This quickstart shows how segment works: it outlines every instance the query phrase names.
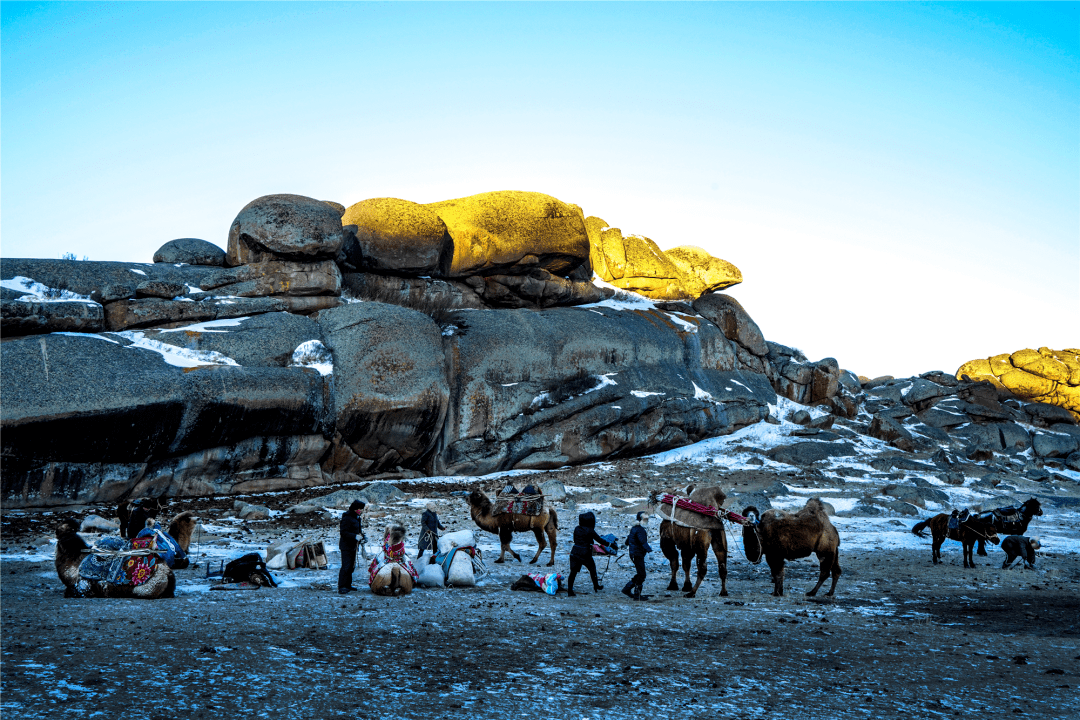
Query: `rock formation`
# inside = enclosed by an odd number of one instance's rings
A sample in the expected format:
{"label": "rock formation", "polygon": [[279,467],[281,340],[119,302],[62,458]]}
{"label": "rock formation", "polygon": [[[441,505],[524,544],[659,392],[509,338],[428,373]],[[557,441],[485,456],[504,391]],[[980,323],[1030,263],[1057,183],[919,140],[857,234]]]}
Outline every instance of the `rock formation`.
{"label": "rock formation", "polygon": [[[292,195],[259,197],[240,211],[229,232],[227,254],[194,239],[173,240],[157,251],[154,264],[22,259],[0,259],[1,498],[8,507],[108,501],[127,496],[235,494],[347,482],[369,475],[478,474],[517,468],[549,468],[661,451],[769,420],[780,396],[818,409],[795,414],[797,443],[768,452],[772,461],[804,466],[858,453],[857,443],[887,443],[902,453],[941,453],[941,463],[1027,453],[1033,474],[1080,465],[1080,430],[1063,404],[1027,403],[991,383],[960,381],[946,373],[862,382],[829,357],[813,363],[797,350],[768,341],[737,299],[714,291],[742,280],[736,268],[693,247],[663,252],[646,238],[626,236],[572,205],[540,193],[498,192],[425,205],[384,197],[348,206]],[[1050,361],[1075,369],[1075,350],[1070,358],[1014,354],[1009,372],[994,374],[1001,386],[1015,369],[1056,382],[1054,399],[1076,384]],[[593,272],[609,284],[592,284]]]}
{"label": "rock formation", "polygon": [[1009,391],[1019,398],[1064,408],[1080,421],[1080,349],[1073,348],[1057,351],[1042,347],[1037,350],[1025,349],[988,358],[969,361],[961,366],[956,373],[957,378],[968,377],[972,380],[984,380]]}

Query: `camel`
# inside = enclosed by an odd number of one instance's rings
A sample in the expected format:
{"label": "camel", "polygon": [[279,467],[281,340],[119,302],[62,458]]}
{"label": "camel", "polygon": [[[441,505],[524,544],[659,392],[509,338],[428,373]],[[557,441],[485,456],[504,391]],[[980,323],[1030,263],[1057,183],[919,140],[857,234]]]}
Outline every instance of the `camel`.
{"label": "camel", "polygon": [[806,558],[812,553],[816,554],[819,562],[820,572],[817,584],[805,595],[809,597],[814,597],[830,573],[833,582],[826,596],[832,597],[841,572],[838,555],[840,539],[820,499],[811,498],[802,509],[793,514],[773,509],[760,514],[756,507],[750,506],[743,511],[742,515],[761,520],[743,527],[744,551],[748,560],[758,562],[763,553],[770,568],[774,585],[773,596],[784,596],[785,561]]}
{"label": "camel", "polygon": [[398,597],[410,594],[417,578],[417,574],[405,552],[406,529],[400,525],[391,525],[386,528],[383,549],[372,561],[369,567],[369,585],[372,593],[376,595]]}
{"label": "camel", "polygon": [[492,504],[487,495],[479,490],[474,490],[467,498],[472,519],[483,530],[499,536],[501,547],[500,557],[494,563],[503,563],[507,551],[520,562],[521,558],[510,546],[513,532],[532,531],[538,543],[538,549],[530,564],[535,564],[548,544],[544,537],[545,532],[551,548],[551,558],[547,566],[555,566],[555,548],[558,529],[557,513],[545,503],[544,508],[540,514],[535,516],[513,513],[491,514]]}
{"label": "camel", "polygon": [[[85,556],[90,553],[91,548],[77,533],[78,524],[74,521],[64,521],[57,529],[57,545],[55,555],[55,565],[58,576],[65,586],[65,597],[109,597],[151,599],[174,596],[176,580],[171,568],[164,562],[157,562],[152,569],[149,579],[138,585],[124,585],[98,580],[85,580],[80,577],[79,570]],[[189,510],[177,515],[170,521],[168,532],[187,553],[193,532],[197,520]]]}
{"label": "camel", "polygon": [[[709,517],[684,509],[675,509],[673,516],[671,506],[660,505],[658,509],[662,521],[660,527],[660,550],[670,563],[672,574],[668,591],[679,591],[677,580],[680,551],[684,573],[684,582],[682,590],[687,598],[694,598],[707,572],[707,556],[710,546],[716,558],[721,585],[721,597],[729,596],[726,589],[727,567],[727,542],[723,521],[715,517]],[[719,487],[706,487],[694,489],[692,485],[677,496],[717,508],[722,507],[727,496]],[[690,560],[696,556],[697,576],[696,582],[692,587],[690,581]]]}
{"label": "camel", "polygon": [[[119,502],[116,512],[120,527],[119,531],[122,538],[127,538],[127,531],[130,517],[137,504],[137,501],[128,499]],[[163,495],[152,500],[154,504],[151,515],[155,517],[162,513],[168,505],[169,500],[167,496]]]}
{"label": "camel", "polygon": [[989,540],[996,545],[1000,542],[994,525],[984,520],[982,516],[970,515],[959,523],[959,527],[951,530],[948,528],[949,514],[941,513],[917,524],[912,528],[912,532],[920,537],[925,537],[922,531],[929,525],[932,535],[932,562],[938,565],[941,561],[941,546],[947,538],[958,541],[962,544],[964,568],[976,568],[973,551],[976,543],[982,540]]}

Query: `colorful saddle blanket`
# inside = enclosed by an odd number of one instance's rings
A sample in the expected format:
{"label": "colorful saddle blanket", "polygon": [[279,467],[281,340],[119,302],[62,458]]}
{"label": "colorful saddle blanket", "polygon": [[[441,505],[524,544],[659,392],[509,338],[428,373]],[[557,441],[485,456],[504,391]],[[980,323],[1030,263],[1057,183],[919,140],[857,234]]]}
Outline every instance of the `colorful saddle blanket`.
{"label": "colorful saddle blanket", "polygon": [[[80,566],[80,579],[107,582],[119,585],[141,585],[151,577],[158,560],[157,555],[96,555],[92,554],[85,557]],[[96,548],[118,552],[133,549],[151,549],[153,538],[137,538],[130,543],[118,537],[109,537],[98,540]]]}
{"label": "colorful saddle blanket", "polygon": [[508,513],[535,516],[542,514],[545,505],[543,497],[529,496],[516,497],[512,495],[499,495],[493,504],[491,515]]}
{"label": "colorful saddle blanket", "polygon": [[387,538],[384,542],[383,550],[374,557],[369,565],[369,586],[373,581],[381,569],[388,565],[397,564],[404,568],[412,578],[414,582],[418,580],[419,575],[405,551],[405,545],[403,541],[391,546]]}
{"label": "colorful saddle blanket", "polygon": [[537,586],[547,594],[551,595],[555,595],[559,588],[563,577],[560,573],[552,573],[547,575],[540,573],[530,573],[528,576],[535,582]]}
{"label": "colorful saddle blanket", "polygon": [[164,561],[170,568],[174,567],[177,561],[185,559],[187,555],[176,540],[162,529],[160,525],[156,524],[153,528],[146,528],[140,532],[136,537],[138,539],[150,537],[156,541],[156,549],[162,551],[162,557]]}

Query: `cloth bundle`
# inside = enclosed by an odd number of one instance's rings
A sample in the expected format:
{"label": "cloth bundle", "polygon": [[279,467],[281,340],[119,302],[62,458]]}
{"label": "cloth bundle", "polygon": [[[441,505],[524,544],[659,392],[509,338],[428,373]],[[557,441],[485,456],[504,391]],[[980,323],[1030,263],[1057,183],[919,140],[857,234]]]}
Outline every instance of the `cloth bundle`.
{"label": "cloth bundle", "polygon": [[[81,580],[103,581],[119,585],[140,585],[148,580],[152,575],[158,559],[155,555],[123,556],[104,554],[89,554],[80,565],[79,574]],[[152,549],[153,537],[148,538],[138,538],[130,543],[119,537],[105,537],[98,541],[94,548],[115,552],[121,552],[131,550]]]}
{"label": "cloth bundle", "polygon": [[374,557],[369,565],[369,586],[384,567],[395,564],[399,565],[408,572],[415,582],[419,579],[419,574],[406,554],[404,541],[391,545],[388,536],[384,542],[382,551]]}
{"label": "cloth bundle", "polygon": [[534,516],[540,515],[544,511],[545,503],[543,495],[515,495],[511,494],[505,495],[499,494],[492,506],[491,515],[497,515],[507,513]]}

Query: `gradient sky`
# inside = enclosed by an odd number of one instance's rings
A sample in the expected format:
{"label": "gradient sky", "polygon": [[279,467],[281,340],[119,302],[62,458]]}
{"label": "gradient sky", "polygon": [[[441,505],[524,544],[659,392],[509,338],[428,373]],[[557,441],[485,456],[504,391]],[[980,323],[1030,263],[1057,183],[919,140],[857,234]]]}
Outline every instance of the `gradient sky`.
{"label": "gradient sky", "polygon": [[753,316],[768,339],[801,348],[813,361],[829,355],[857,374],[906,376],[1024,347],[1080,347],[1080,3],[476,3],[3,3],[0,7],[0,255],[55,258],[68,251],[95,260],[149,261],[159,245],[175,237],[200,237],[225,246],[229,225],[243,204],[266,193],[294,193],[351,204],[378,195],[428,202],[502,189],[544,191],[666,248],[693,243],[741,267],[745,282],[729,291]]}

